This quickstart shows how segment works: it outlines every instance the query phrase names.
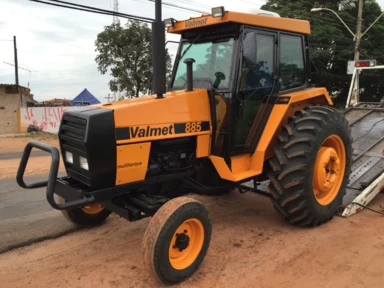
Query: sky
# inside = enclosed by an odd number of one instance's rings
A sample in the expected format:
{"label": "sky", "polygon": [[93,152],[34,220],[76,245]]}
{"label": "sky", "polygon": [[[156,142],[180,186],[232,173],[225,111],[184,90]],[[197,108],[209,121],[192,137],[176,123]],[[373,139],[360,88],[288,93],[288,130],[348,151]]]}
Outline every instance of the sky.
{"label": "sky", "polygon": [[[56,98],[74,99],[85,87],[103,103],[107,102],[108,94],[113,95],[109,88],[108,83],[111,78],[110,74],[102,75],[97,69],[97,65],[94,59],[97,54],[94,43],[98,33],[102,32],[105,26],[109,25],[113,22],[112,16],[103,15],[71,10],[23,0],[0,0],[0,8],[2,17],[0,19],[0,83],[11,84],[15,83],[14,67],[2,62],[14,63],[13,42],[13,35],[17,37],[19,72],[20,85],[30,88],[32,93],[37,101],[41,101]],[[228,10],[243,12],[249,12],[257,9],[267,1],[265,0],[212,0],[208,1],[198,0],[168,0],[162,2],[170,3],[189,8],[209,12],[211,7],[223,6]],[[119,12],[146,17],[154,18],[154,4],[147,0],[119,0]],[[163,19],[170,18],[181,20],[199,16],[200,14],[171,7],[163,6]],[[111,10],[113,6],[113,0],[66,0],[70,2]],[[169,52],[174,55],[178,44],[168,44]],[[167,40],[180,40],[178,35],[167,34]],[[379,5],[384,8],[384,0],[378,0]],[[121,23],[125,25],[126,19],[120,18]],[[32,71],[32,73],[21,69],[22,68]]]}

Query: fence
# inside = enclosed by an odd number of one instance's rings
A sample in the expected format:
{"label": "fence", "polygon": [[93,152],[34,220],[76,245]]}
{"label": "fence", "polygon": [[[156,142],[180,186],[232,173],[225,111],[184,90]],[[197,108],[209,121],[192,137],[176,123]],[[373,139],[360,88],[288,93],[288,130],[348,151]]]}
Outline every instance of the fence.
{"label": "fence", "polygon": [[18,128],[19,132],[27,132],[28,126],[30,125],[34,125],[40,128],[42,131],[52,133],[57,133],[61,122],[62,116],[65,111],[82,110],[90,107],[26,107],[24,108],[20,108],[18,123]]}

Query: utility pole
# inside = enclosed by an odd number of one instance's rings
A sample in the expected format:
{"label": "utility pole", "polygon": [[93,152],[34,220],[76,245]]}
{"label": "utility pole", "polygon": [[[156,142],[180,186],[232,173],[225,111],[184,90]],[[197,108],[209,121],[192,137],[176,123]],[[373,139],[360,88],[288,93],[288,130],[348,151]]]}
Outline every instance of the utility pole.
{"label": "utility pole", "polygon": [[[355,41],[355,52],[354,61],[358,61],[360,57],[360,45],[362,33],[361,28],[362,30],[362,24],[363,4],[363,0],[359,0],[358,8],[357,25]],[[360,71],[357,71],[356,81],[355,86],[355,95],[356,103],[358,103],[360,99],[360,88],[359,81]]]}
{"label": "utility pole", "polygon": [[359,0],[358,8],[357,27],[356,31],[355,48],[355,52],[354,61],[358,61],[359,59],[360,54],[359,52],[360,48],[360,44],[362,31],[362,23],[363,5],[363,0]]}
{"label": "utility pole", "polygon": [[13,37],[14,47],[14,51],[15,73],[15,81],[17,88],[19,92],[20,102],[20,108],[22,105],[22,95],[21,90],[19,86],[18,66],[17,48],[16,36]]}

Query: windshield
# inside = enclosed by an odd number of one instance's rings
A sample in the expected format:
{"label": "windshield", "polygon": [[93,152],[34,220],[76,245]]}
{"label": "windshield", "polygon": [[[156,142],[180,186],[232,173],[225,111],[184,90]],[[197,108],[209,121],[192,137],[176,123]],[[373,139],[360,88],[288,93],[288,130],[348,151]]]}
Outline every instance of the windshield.
{"label": "windshield", "polygon": [[[234,42],[233,37],[228,39],[222,39],[218,41],[197,43],[192,44],[183,57],[179,60],[173,87],[176,88],[185,88],[187,83],[186,69],[186,65],[183,61],[188,58],[192,58],[196,61],[193,65],[193,79],[208,80],[214,85],[216,89],[224,89],[229,88]],[[182,43],[181,56],[190,45],[189,42]]]}

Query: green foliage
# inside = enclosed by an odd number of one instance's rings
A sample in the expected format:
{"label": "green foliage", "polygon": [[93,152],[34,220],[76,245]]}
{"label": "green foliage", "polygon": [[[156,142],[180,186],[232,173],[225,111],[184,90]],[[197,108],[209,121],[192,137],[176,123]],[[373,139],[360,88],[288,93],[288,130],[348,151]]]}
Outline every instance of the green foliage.
{"label": "green foliage", "polygon": [[[124,92],[129,97],[138,97],[140,93],[147,94],[152,94],[152,57],[151,30],[147,24],[137,21],[129,20],[123,28],[119,23],[106,26],[103,32],[99,33],[95,42],[97,54],[95,60],[98,65],[98,69],[102,74],[106,74],[110,69],[113,79],[109,81],[110,90],[114,92]],[[166,51],[166,69],[168,78],[171,72],[172,63],[168,51]]]}
{"label": "green foliage", "polygon": [[[326,87],[330,93],[337,97],[336,102],[345,104],[350,84],[351,76],[346,74],[347,68],[347,62],[354,59],[354,47],[355,43],[353,37],[337,17],[330,11],[310,12],[312,8],[319,7],[333,9],[342,18],[354,33],[356,30],[357,7],[350,5],[340,5],[343,9],[339,12],[339,5],[344,1],[328,0],[270,0],[261,8],[278,13],[283,17],[293,18],[307,20],[311,21],[310,51],[311,57],[317,69],[317,78],[316,85],[320,87]],[[360,49],[360,59],[376,59],[381,65],[384,61],[384,20],[384,16],[375,25],[362,39]],[[361,77],[361,100],[366,101],[376,101],[374,94],[381,93],[384,95],[384,87],[378,79],[383,72],[371,71],[373,72],[364,72],[365,77]],[[380,7],[375,0],[365,0],[363,12],[363,32],[373,23],[378,16],[382,13]]]}

